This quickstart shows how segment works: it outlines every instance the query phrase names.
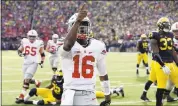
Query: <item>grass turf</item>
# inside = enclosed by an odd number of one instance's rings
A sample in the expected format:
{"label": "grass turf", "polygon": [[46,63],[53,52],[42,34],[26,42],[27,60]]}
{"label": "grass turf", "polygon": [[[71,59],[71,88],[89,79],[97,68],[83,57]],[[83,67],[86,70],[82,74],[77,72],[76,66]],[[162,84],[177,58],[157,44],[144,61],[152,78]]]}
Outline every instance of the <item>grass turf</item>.
{"label": "grass turf", "polygon": [[[144,83],[147,81],[148,77],[146,74],[145,68],[141,64],[140,67],[140,74],[138,78],[136,75],[136,70],[135,72],[136,62],[136,53],[108,53],[107,56],[107,68],[111,85],[111,87],[119,87],[120,85],[124,85],[125,96],[124,98],[114,95],[112,97],[112,105],[141,105],[139,106],[155,105],[155,97],[156,87],[152,86],[148,92],[148,96],[152,101],[153,102],[146,103],[141,100],[140,101],[140,96],[142,93],[144,87]],[[16,51],[2,51],[2,89],[2,105],[17,105],[19,104],[15,104],[15,99],[19,94],[21,92],[22,84],[22,66],[23,58],[22,58],[18,56]],[[44,87],[48,85],[52,75],[53,74],[50,68],[48,57],[49,56],[46,56],[46,60],[44,64],[44,68],[42,68],[38,67],[38,69],[35,75],[35,79],[43,80],[41,88],[42,87]],[[172,106],[173,105],[178,106],[178,102],[170,103],[164,102],[164,105]],[[97,80],[97,84],[96,89],[101,91],[101,87],[98,78]],[[100,102],[105,99],[99,97],[98,101]],[[30,87],[31,89],[35,86],[31,85]],[[32,99],[37,99],[37,97],[33,97]],[[174,96],[175,98],[175,95],[171,95]]]}

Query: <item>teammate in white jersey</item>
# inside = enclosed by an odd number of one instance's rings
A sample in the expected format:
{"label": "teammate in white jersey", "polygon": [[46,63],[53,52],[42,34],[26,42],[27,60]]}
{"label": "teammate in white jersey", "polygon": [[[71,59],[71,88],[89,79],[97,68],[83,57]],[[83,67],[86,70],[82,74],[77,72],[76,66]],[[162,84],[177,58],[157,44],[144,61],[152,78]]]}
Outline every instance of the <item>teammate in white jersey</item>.
{"label": "teammate in white jersey", "polygon": [[[36,80],[32,79],[37,69],[38,63],[41,65],[42,68],[45,57],[44,50],[44,45],[42,40],[37,40],[38,35],[36,31],[35,30],[31,30],[27,33],[27,37],[29,38],[23,38],[21,42],[21,46],[18,48],[18,52],[19,56],[24,57],[24,60],[22,68],[23,72],[23,86],[22,91],[19,97],[17,98],[16,99],[16,103],[20,103],[23,102],[24,96],[26,92],[29,87],[29,84],[35,84],[37,88],[38,87],[40,86],[40,82]],[[38,61],[38,57],[40,53],[41,55],[41,60],[40,64]]]}
{"label": "teammate in white jersey", "polygon": [[[174,42],[174,48],[177,53],[178,56],[178,22],[175,22],[171,27],[171,31],[172,31],[174,35],[174,40],[173,38]],[[176,90],[176,88],[174,88],[174,92],[178,97],[178,94]],[[177,87],[177,89],[178,89],[178,88]]]}
{"label": "teammate in white jersey", "polygon": [[59,54],[58,53],[59,47],[64,43],[58,40],[59,38],[60,37],[56,34],[53,34],[52,36],[52,40],[49,40],[46,47],[46,51],[50,53],[49,60],[51,67],[55,75],[56,70],[57,71],[59,60]]}
{"label": "teammate in white jersey", "polygon": [[64,44],[60,47],[61,63],[63,73],[64,81],[63,88],[64,86],[64,91],[62,96],[61,105],[97,105],[97,102],[95,92],[96,74],[98,73],[100,77],[102,87],[105,89],[103,89],[105,96],[105,100],[99,105],[104,106],[109,106],[111,102],[110,93],[110,84],[107,73],[106,68],[105,59],[106,53],[105,44],[99,40],[91,39],[90,40],[88,36],[90,31],[91,26],[91,22],[87,16],[87,11],[85,8],[85,4],[83,5],[82,5],[78,13],[76,13],[70,18],[68,22],[69,28],[67,36],[65,39]]}

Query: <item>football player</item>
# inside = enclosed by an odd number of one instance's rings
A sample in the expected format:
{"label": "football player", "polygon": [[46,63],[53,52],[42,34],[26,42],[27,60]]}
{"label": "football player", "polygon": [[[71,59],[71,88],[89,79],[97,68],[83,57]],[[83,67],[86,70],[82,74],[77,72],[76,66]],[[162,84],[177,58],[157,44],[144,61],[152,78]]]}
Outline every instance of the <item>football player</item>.
{"label": "football player", "polygon": [[37,40],[38,35],[36,31],[34,30],[30,30],[29,32],[28,30],[27,37],[29,38],[23,38],[21,42],[21,46],[18,49],[18,54],[19,56],[23,56],[24,57],[24,61],[22,69],[23,71],[23,88],[21,93],[19,97],[17,98],[16,99],[16,103],[21,103],[23,101],[25,93],[26,93],[27,89],[29,89],[29,84],[36,84],[36,87],[38,87],[40,86],[40,82],[36,80],[32,79],[37,69],[38,63],[38,54],[41,54],[41,62],[38,64],[40,64],[42,68],[43,67],[43,63],[45,58],[44,47],[43,41],[41,40]]}
{"label": "football player", "polygon": [[[159,32],[153,32],[149,34],[151,39],[151,47],[153,51],[153,56],[156,62],[155,62],[154,66],[157,82],[156,102],[156,106],[161,106],[163,105],[162,101],[163,97],[163,94],[165,90],[168,79],[170,79],[178,88],[178,67],[175,65],[178,65],[178,60],[177,55],[173,47],[173,33],[170,32],[170,22],[168,18],[164,17],[163,17],[159,19],[157,23],[158,31]],[[176,64],[172,63],[175,62]],[[178,90],[177,88],[176,90]]]}
{"label": "football player", "polygon": [[[150,101],[147,96],[147,92],[152,84],[152,83],[156,82],[156,75],[154,66],[156,63],[155,59],[154,58],[153,56],[152,58],[151,65],[150,76],[149,74],[149,79],[145,84],[145,86],[142,94],[140,98],[141,99],[145,101],[146,102],[150,102]],[[165,91],[165,96],[167,100],[167,102],[172,102],[177,100],[173,98],[172,98],[168,92],[168,90]]]}
{"label": "football player", "polygon": [[49,59],[50,63],[51,66],[54,73],[57,71],[58,65],[59,60],[58,49],[63,43],[58,40],[59,38],[60,37],[56,34],[53,34],[52,36],[52,40],[49,40],[46,47],[46,51],[50,53]]}
{"label": "football player", "polygon": [[[25,96],[24,100],[24,104],[31,104],[38,105],[53,104],[53,105],[56,104],[60,104],[61,100],[61,96],[63,92],[63,84],[64,80],[63,79],[63,75],[61,71],[56,71],[55,75],[53,75],[51,82],[51,83],[48,87],[44,88],[32,88],[29,93]],[[123,86],[120,86],[120,87],[112,89],[111,90],[111,95],[116,94],[117,96],[122,95],[120,96],[124,97],[124,93]],[[95,91],[96,93],[96,97],[99,98],[104,98],[105,96],[103,91]],[[34,96],[39,96],[43,98],[42,100],[36,100],[30,101],[29,99]]]}
{"label": "football player", "polygon": [[[174,40],[173,38],[174,42],[174,48],[177,53],[178,56],[178,22],[175,22],[171,27],[171,32],[173,32],[174,36]],[[177,94],[176,88],[175,87],[173,92],[176,94]]]}
{"label": "football player", "polygon": [[146,67],[146,74],[148,75],[149,74],[148,59],[148,53],[147,55],[148,51],[148,45],[147,36],[144,34],[142,34],[140,38],[140,40],[138,40],[137,45],[138,54],[137,55],[137,62],[136,69],[137,67],[136,72],[136,74],[139,75],[139,65],[141,61],[142,60],[143,60]]}
{"label": "football player", "polygon": [[62,96],[61,105],[96,105],[97,103],[95,92],[95,86],[96,80],[95,82],[97,72],[97,70],[100,77],[101,83],[101,84],[104,89],[103,91],[105,96],[105,100],[99,105],[103,106],[107,106],[110,105],[111,101],[110,94],[110,84],[106,68],[105,58],[106,54],[105,44],[102,42],[88,37],[90,32],[91,27],[91,23],[88,17],[87,16],[86,4],[83,4],[79,10],[77,14],[76,12],[69,20],[68,23],[69,27],[68,31],[69,31],[65,39],[64,43],[60,48],[61,64],[63,72],[64,78],[64,84],[63,86],[65,90],[64,91]]}
{"label": "football player", "polygon": [[[45,88],[35,88],[31,89],[29,93],[25,96],[24,100],[24,104],[31,104],[38,105],[53,104],[53,105],[57,103],[61,104],[59,103],[61,102],[61,98],[63,91],[63,84],[64,80],[63,79],[63,75],[61,71],[56,71],[56,72],[53,76],[51,82],[51,84]],[[34,96],[40,96],[44,99],[40,100],[37,100],[29,101],[30,98]]]}

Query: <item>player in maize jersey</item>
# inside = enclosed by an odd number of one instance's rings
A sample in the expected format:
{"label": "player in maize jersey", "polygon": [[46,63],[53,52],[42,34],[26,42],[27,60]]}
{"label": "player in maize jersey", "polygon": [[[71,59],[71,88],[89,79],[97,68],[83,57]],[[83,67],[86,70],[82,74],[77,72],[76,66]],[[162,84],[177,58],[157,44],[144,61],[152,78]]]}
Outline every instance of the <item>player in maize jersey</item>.
{"label": "player in maize jersey", "polygon": [[106,53],[105,44],[102,42],[98,40],[94,39],[89,39],[89,34],[91,27],[91,23],[88,17],[87,16],[86,4],[82,5],[78,12],[79,13],[76,13],[70,18],[68,22],[69,27],[68,33],[65,39],[64,44],[64,45],[60,47],[60,51],[59,53],[61,57],[61,65],[63,73],[64,79],[64,91],[62,96],[61,105],[97,105],[96,95],[95,94],[96,77],[97,71],[100,77],[101,83],[101,84],[104,89],[103,91],[105,95],[105,100],[99,105],[103,106],[110,105],[111,101],[110,94],[110,84],[107,73],[106,68],[105,59]]}
{"label": "player in maize jersey", "polygon": [[51,67],[54,73],[56,72],[58,68],[59,58],[59,52],[58,54],[59,47],[64,43],[60,41],[59,40],[59,36],[57,34],[53,34],[52,36],[52,40],[49,40],[46,47],[46,51],[50,53],[49,60]]}
{"label": "player in maize jersey", "polygon": [[[43,105],[48,104],[54,104],[59,103],[59,105],[61,101],[61,97],[63,92],[63,84],[64,80],[63,79],[63,75],[61,71],[56,71],[51,80],[51,84],[45,88],[35,88],[31,89],[29,93],[25,96],[24,101],[25,104]],[[34,96],[39,96],[43,98],[42,100],[36,100],[30,101],[29,99]]]}
{"label": "player in maize jersey", "polygon": [[40,86],[40,82],[36,80],[32,79],[37,69],[38,63],[38,55],[41,54],[41,62],[39,63],[42,67],[43,65],[43,63],[45,58],[44,49],[44,45],[42,40],[37,40],[38,35],[36,31],[34,30],[30,30],[27,34],[27,38],[23,38],[21,42],[21,46],[18,49],[18,55],[22,57],[24,57],[23,68],[22,66],[23,74],[23,88],[21,93],[19,97],[17,98],[16,99],[16,103],[20,103],[23,102],[24,96],[27,90],[28,88],[29,90],[29,84],[36,84],[36,87],[38,87]]}
{"label": "player in maize jersey", "polygon": [[143,60],[144,62],[145,67],[146,65],[146,74],[148,75],[149,74],[148,59],[148,53],[147,55],[148,51],[148,45],[147,36],[144,34],[142,34],[140,38],[142,39],[138,40],[137,45],[137,49],[139,53],[137,55],[137,64],[136,68],[137,66],[136,74],[139,75],[139,66],[141,61]]}
{"label": "player in maize jersey", "polygon": [[[63,92],[62,89],[63,91],[63,84],[64,80],[63,79],[63,75],[61,71],[56,71],[55,75],[53,75],[51,82],[51,84],[45,88],[32,88],[29,93],[25,96],[24,100],[24,104],[30,104],[39,105],[54,104],[52,105],[56,104],[60,104],[61,100],[61,96]],[[116,96],[120,96],[120,94],[123,98],[124,96],[123,86],[121,86],[110,90],[111,94],[112,95],[116,94]],[[96,97],[99,98],[104,98],[105,96],[103,91],[95,91],[96,93]],[[44,99],[40,100],[29,100],[29,99],[34,96],[42,97]]]}
{"label": "player in maize jersey", "polygon": [[[173,33],[170,32],[170,23],[168,18],[164,17],[163,17],[159,19],[157,23],[158,28],[158,32],[153,32],[149,34],[149,35],[151,39],[151,47],[153,52],[153,56],[156,62],[154,65],[155,72],[156,76],[157,84],[156,101],[156,106],[161,106],[163,105],[162,101],[163,97],[163,94],[166,88],[166,86],[168,79],[170,79],[172,83],[173,82],[176,87],[178,87],[178,67],[177,68],[176,63],[178,65],[178,60],[177,55],[173,47]],[[175,61],[176,64],[174,64]],[[176,89],[177,90],[178,92],[178,89]]]}

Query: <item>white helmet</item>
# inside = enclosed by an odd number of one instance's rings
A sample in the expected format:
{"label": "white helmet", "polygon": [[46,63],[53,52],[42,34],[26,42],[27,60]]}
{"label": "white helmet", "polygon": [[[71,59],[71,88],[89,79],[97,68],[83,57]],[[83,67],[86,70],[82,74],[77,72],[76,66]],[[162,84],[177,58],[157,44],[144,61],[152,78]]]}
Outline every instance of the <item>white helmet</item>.
{"label": "white helmet", "polygon": [[[91,22],[88,17],[85,17],[82,21],[78,30],[78,37],[81,33],[83,35],[87,35],[88,36],[90,32],[91,28]],[[69,18],[67,25],[68,23],[68,32],[70,30],[73,25],[76,21],[78,14],[79,13],[76,13],[70,17],[70,20]]]}
{"label": "white helmet", "polygon": [[171,28],[171,32],[176,31],[178,31],[178,22],[174,22],[176,23],[172,24]]}
{"label": "white helmet", "polygon": [[52,37],[54,39],[58,39],[60,37],[56,34],[53,34]]}
{"label": "white helmet", "polygon": [[33,36],[38,37],[38,35],[36,31],[37,30],[30,30],[29,32],[28,30],[27,36]]}

